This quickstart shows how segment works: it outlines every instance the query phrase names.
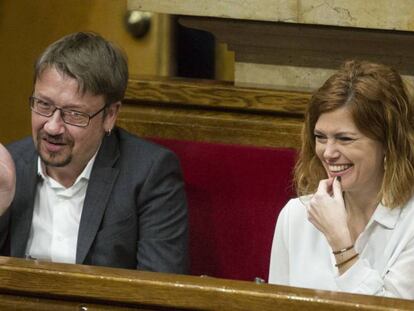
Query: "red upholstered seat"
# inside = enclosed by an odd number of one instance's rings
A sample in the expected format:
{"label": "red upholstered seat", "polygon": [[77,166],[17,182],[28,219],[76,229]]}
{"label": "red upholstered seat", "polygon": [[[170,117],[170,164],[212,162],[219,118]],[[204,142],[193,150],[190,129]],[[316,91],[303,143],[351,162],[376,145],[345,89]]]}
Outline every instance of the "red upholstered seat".
{"label": "red upholstered seat", "polygon": [[152,139],[152,140],[173,150],[180,159],[185,180],[189,206],[191,274],[252,281],[256,276],[267,280],[271,246],[275,223],[280,210],[292,195],[291,174],[296,154],[296,150],[283,148],[270,148],[162,139]]}

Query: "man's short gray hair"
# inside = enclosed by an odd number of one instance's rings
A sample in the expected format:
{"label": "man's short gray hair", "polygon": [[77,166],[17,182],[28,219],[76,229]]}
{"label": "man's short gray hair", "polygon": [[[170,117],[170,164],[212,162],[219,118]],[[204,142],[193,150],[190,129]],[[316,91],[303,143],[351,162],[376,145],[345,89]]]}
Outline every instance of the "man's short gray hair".
{"label": "man's short gray hair", "polygon": [[106,105],[110,105],[123,99],[127,85],[128,77],[128,68],[126,56],[119,48],[99,35],[91,32],[78,32],[66,36],[51,44],[36,61],[35,65],[34,82],[40,77],[43,71],[48,68],[54,68],[61,73],[77,80],[79,87],[79,91],[83,94],[88,92],[94,95],[104,95]]}

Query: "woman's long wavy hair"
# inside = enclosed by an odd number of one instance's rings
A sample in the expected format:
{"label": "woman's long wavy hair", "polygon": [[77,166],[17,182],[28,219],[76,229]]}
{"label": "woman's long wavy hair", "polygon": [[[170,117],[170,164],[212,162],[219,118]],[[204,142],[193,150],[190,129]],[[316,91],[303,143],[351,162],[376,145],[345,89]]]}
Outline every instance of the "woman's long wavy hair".
{"label": "woman's long wavy hair", "polygon": [[400,75],[393,69],[384,65],[361,61],[346,61],[340,70],[329,78],[320,89],[314,93],[308,105],[305,115],[305,120],[302,132],[302,145],[294,174],[294,181],[299,196],[310,194],[315,192],[321,179],[327,179],[327,174],[315,152],[315,143],[314,130],[316,122],[321,114],[346,106],[350,111],[357,128],[366,136],[382,143],[385,152],[384,175],[381,188],[377,199],[390,208],[404,205],[414,193],[414,115],[413,104]]}

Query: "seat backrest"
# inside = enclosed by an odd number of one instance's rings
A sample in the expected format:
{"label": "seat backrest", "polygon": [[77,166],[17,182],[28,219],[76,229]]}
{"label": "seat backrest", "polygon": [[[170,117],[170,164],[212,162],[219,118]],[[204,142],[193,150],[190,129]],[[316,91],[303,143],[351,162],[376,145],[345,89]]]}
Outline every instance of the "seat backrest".
{"label": "seat backrest", "polygon": [[267,280],[271,246],[275,223],[280,210],[292,195],[291,176],[296,154],[295,149],[247,146],[153,138],[152,140],[174,151],[179,157],[183,171],[189,205],[191,274],[252,281],[256,276]]}

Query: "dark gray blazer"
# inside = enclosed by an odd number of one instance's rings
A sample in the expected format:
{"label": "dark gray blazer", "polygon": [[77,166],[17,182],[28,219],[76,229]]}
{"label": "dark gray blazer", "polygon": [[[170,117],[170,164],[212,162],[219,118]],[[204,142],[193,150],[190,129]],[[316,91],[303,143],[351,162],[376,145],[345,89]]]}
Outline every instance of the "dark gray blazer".
{"label": "dark gray blazer", "polygon": [[[181,172],[177,158],[173,153],[157,145],[138,138],[121,129],[115,129],[110,136],[105,136],[92,170],[87,190],[80,222],[76,258],[76,263],[174,273],[186,273],[188,244],[187,205]],[[24,257],[31,227],[36,186],[42,180],[37,174],[37,153],[30,137],[7,146],[16,164],[17,181],[15,198],[7,213],[0,217],[0,254],[16,257]]]}

